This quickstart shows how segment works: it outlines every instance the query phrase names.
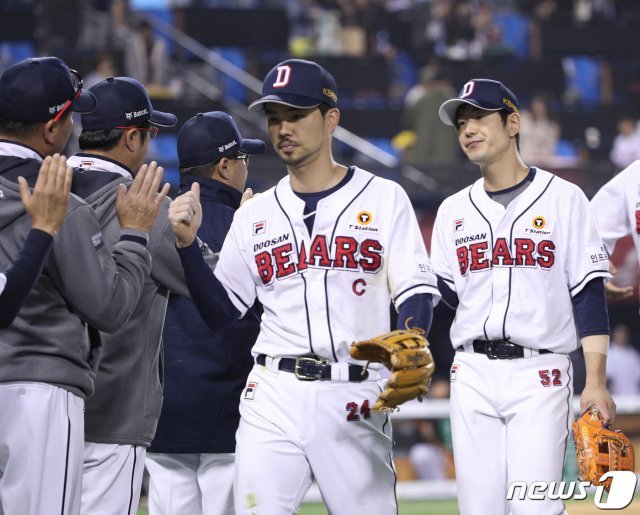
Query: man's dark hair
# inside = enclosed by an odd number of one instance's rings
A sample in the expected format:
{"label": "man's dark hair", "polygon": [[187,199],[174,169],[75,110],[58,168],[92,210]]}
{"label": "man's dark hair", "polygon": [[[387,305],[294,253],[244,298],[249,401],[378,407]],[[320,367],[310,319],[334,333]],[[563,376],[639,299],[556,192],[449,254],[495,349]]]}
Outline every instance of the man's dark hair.
{"label": "man's dark hair", "polygon": [[[27,122],[11,120],[0,116],[0,134],[18,139],[23,139],[32,136],[38,129],[41,126],[47,122]],[[67,110],[62,116],[60,120],[62,120],[71,115],[71,111]]]}
{"label": "man's dark hair", "polygon": [[11,120],[1,117],[0,118],[0,134],[13,137],[17,139],[27,138],[33,135],[43,122],[24,122]]}
{"label": "man's dark hair", "polygon": [[196,176],[200,177],[211,178],[212,168],[217,163],[210,163],[191,167],[181,168],[179,170],[180,175]]}
{"label": "man's dark hair", "polygon": [[[106,129],[108,130],[88,131],[82,131],[78,140],[79,146],[82,151],[89,150],[93,150],[108,151],[114,149],[118,144],[126,129]],[[140,131],[142,142],[148,136],[146,131]],[[142,124],[139,128],[149,128],[150,124]]]}
{"label": "man's dark hair", "polygon": [[328,111],[332,109],[332,107],[327,104],[323,103],[322,103],[318,106],[320,110],[323,117],[327,114]]}
{"label": "man's dark hair", "polygon": [[[511,113],[504,109],[501,109],[499,112],[504,126],[506,126],[508,117]],[[520,148],[520,133],[516,133],[516,141],[517,149],[519,152]]]}

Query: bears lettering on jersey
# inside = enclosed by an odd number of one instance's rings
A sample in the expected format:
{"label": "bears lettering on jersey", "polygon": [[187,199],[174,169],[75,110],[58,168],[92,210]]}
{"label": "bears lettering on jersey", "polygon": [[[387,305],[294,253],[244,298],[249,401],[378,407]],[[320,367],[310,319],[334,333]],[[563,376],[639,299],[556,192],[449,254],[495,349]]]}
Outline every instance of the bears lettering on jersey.
{"label": "bears lettering on jersey", "polygon": [[[263,284],[269,284],[275,279],[283,279],[305,270],[309,267],[361,271],[368,273],[377,273],[382,267],[384,250],[379,240],[367,239],[360,242],[356,238],[349,236],[335,236],[331,243],[326,235],[319,234],[315,236],[308,249],[304,241],[301,242],[297,254],[293,244],[283,237],[277,238],[274,246],[255,254],[255,262]],[[259,244],[254,246],[254,251],[259,250],[263,246]]]}
{"label": "bears lettering on jersey", "polygon": [[[457,259],[461,275],[465,276],[469,270],[474,273],[496,267],[538,267],[544,269],[550,269],[555,261],[555,243],[550,240],[542,240],[536,243],[531,238],[515,238],[511,247],[506,238],[497,238],[492,248],[488,240],[484,240],[461,245],[456,248]],[[472,240],[472,238],[463,238],[459,240]]]}

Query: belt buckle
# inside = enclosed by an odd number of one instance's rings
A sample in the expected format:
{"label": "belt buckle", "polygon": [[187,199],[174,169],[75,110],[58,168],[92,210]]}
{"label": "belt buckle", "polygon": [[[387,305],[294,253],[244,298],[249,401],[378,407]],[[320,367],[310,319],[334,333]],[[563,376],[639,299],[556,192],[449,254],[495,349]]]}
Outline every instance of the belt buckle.
{"label": "belt buckle", "polygon": [[502,340],[492,340],[487,342],[485,345],[486,354],[488,358],[493,360],[498,359],[512,359],[513,357],[508,351],[505,347],[501,352],[497,344],[509,344],[509,342]]}
{"label": "belt buckle", "polygon": [[314,371],[309,371],[308,368],[309,365],[323,366],[329,364],[328,360],[306,356],[300,356],[296,358],[294,374],[297,379],[304,381],[309,381],[320,380],[322,377],[322,370],[318,368]]}

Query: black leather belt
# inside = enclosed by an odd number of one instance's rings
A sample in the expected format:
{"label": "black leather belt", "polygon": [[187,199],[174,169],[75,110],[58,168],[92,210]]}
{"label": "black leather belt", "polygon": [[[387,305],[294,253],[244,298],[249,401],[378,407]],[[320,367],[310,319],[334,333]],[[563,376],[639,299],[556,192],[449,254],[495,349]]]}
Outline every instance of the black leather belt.
{"label": "black leather belt", "polygon": [[[299,380],[308,381],[320,380],[327,381],[332,380],[331,371],[332,364],[327,360],[313,355],[295,357],[293,358],[280,358],[278,366],[278,370],[293,373]],[[349,382],[360,382],[364,381],[368,378],[369,374],[364,367],[353,365],[349,365]],[[260,353],[256,360],[257,364],[265,366],[266,361],[266,355]]]}
{"label": "black leather belt", "polygon": [[[509,359],[524,358],[524,347],[514,343],[501,340],[494,340],[490,341],[486,340],[473,340],[473,349],[475,353],[485,354],[490,359]],[[539,354],[548,354],[553,352],[546,349],[538,349]]]}

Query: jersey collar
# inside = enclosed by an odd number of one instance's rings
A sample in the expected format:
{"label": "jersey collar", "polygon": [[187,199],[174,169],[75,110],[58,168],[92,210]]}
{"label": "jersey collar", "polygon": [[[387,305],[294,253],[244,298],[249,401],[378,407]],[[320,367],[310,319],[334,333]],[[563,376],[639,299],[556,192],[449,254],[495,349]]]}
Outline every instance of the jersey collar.
{"label": "jersey collar", "polygon": [[6,140],[0,140],[0,156],[10,156],[27,159],[35,159],[38,161],[43,161],[43,156],[42,156],[32,148],[20,143]]}
{"label": "jersey collar", "polygon": [[[337,205],[345,205],[358,194],[371,178],[371,173],[353,166],[354,170],[353,177],[343,186],[320,201],[324,206]],[[291,188],[290,177],[287,175],[280,180],[276,186],[275,193],[279,199],[283,210],[294,220],[299,220],[302,225],[304,225],[302,219],[305,203]]]}
{"label": "jersey collar", "polygon": [[133,179],[131,172],[127,167],[113,160],[108,159],[103,156],[99,156],[88,153],[77,153],[69,158],[67,161],[68,166],[85,170],[104,172],[116,173],[128,179]]}
{"label": "jersey collar", "polygon": [[530,186],[525,189],[522,193],[512,200],[506,209],[499,203],[491,199],[484,188],[484,182],[483,178],[478,179],[470,188],[470,196],[471,200],[474,204],[493,224],[497,224],[504,216],[507,210],[519,213],[523,212],[527,209],[538,199],[550,182],[555,176],[549,172],[536,168],[536,173]]}

